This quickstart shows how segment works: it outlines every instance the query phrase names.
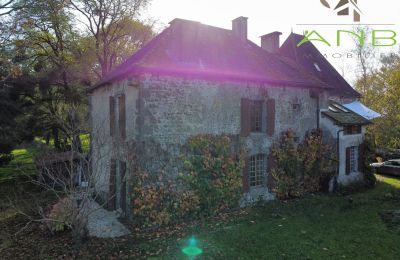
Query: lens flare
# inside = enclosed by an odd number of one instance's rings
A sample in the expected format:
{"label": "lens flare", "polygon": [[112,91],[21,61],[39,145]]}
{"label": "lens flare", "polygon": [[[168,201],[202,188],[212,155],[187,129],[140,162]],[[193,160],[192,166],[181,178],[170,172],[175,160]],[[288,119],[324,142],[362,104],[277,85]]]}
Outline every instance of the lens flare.
{"label": "lens flare", "polygon": [[194,259],[199,255],[203,253],[203,250],[197,246],[197,240],[193,236],[189,241],[188,246],[183,248],[182,251],[189,259]]}

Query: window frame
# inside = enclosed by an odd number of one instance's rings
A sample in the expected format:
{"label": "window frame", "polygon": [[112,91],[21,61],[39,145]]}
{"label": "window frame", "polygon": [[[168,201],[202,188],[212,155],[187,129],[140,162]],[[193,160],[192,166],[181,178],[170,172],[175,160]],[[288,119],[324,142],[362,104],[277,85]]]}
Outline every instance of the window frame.
{"label": "window frame", "polygon": [[358,148],[357,146],[353,146],[351,147],[350,147],[349,164],[350,169],[350,173],[353,173],[358,171]]}
{"label": "window frame", "polygon": [[263,132],[264,118],[264,102],[261,100],[251,100],[250,107],[250,132],[253,133],[261,133]]}
{"label": "window frame", "polygon": [[265,184],[266,164],[265,160],[266,156],[263,154],[258,154],[251,156],[249,159],[249,187],[252,188],[263,187]]}
{"label": "window frame", "polygon": [[362,132],[362,126],[360,125],[348,125],[344,126],[344,135],[354,135],[361,134]]}

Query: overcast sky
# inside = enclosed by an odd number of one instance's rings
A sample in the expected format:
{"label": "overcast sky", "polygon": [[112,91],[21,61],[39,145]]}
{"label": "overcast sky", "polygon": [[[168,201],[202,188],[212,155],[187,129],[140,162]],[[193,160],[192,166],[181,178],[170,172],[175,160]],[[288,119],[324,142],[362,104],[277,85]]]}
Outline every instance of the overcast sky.
{"label": "overcast sky", "polygon": [[[316,30],[335,45],[336,29],[347,30],[353,29],[353,25],[301,25],[305,24],[354,24],[352,16],[337,16],[335,11],[322,5],[320,0],[201,0],[153,0],[145,16],[158,20],[159,28],[165,28],[172,19],[179,18],[197,21],[206,24],[229,29],[231,28],[231,20],[240,16],[249,17],[248,24],[249,39],[260,45],[259,36],[275,31],[283,32],[281,42],[289,35],[291,31],[302,34],[304,30]],[[399,33],[397,38],[400,43],[400,0],[358,0],[358,6],[361,11],[361,24],[370,24],[371,29],[380,30],[393,30]],[[327,55],[340,73],[345,73],[345,77],[351,82],[355,79],[355,60],[351,58],[332,58],[332,56],[338,57],[337,53],[346,53],[353,47],[351,39],[346,39],[347,44],[341,47],[327,47],[323,44],[315,43],[322,53]],[[325,0],[332,8],[336,6],[339,0]],[[390,50],[386,47],[378,47],[377,52],[385,52]]]}

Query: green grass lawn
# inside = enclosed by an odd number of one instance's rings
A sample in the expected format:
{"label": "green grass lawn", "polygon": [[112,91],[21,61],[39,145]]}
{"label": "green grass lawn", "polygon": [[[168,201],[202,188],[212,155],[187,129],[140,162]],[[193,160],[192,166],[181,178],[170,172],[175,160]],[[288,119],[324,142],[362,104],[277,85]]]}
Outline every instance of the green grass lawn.
{"label": "green grass lawn", "polygon": [[[134,231],[132,236],[114,239],[90,239],[81,250],[78,259],[186,259],[181,250],[192,236],[196,237],[198,244],[204,251],[199,259],[400,259],[400,224],[388,224],[382,221],[379,213],[389,210],[400,210],[400,179],[385,177],[379,177],[378,185],[374,189],[349,195],[335,194],[324,194],[310,195],[302,199],[285,202],[275,201],[245,210],[239,214],[228,215],[217,219],[208,219],[193,225],[159,231],[152,233]],[[27,221],[9,206],[8,200],[0,204],[0,252],[8,259],[32,257],[32,258],[55,259],[71,251],[70,232],[65,232],[52,237],[40,230],[32,228],[16,237],[13,236]],[[0,199],[15,191],[16,201],[28,209],[37,205],[31,201],[49,198],[46,194],[32,188],[15,185],[10,182],[0,185]],[[15,150],[16,159],[12,165],[32,165],[31,156],[34,152],[27,150]],[[169,235],[171,229],[176,232]]]}
{"label": "green grass lawn", "polygon": [[39,151],[36,148],[30,147],[29,148],[17,149],[13,151],[14,159],[7,165],[3,167],[0,167],[0,182],[8,181],[22,175],[31,175],[35,173],[35,168],[33,160],[34,155]]}
{"label": "green grass lawn", "polygon": [[[9,181],[14,179],[19,176],[24,175],[31,175],[35,173],[35,167],[33,159],[36,154],[40,153],[40,151],[36,144],[45,145],[45,141],[39,138],[35,138],[34,142],[26,147],[27,148],[15,149],[13,152],[14,158],[11,163],[3,167],[0,167],[0,182]],[[88,153],[90,148],[90,134],[83,134],[79,137],[81,138],[82,148],[85,153]],[[54,144],[52,140],[50,142],[50,147],[53,147]]]}
{"label": "green grass lawn", "polygon": [[[388,227],[381,219],[378,213],[387,210],[400,210],[400,181],[392,178],[381,178],[381,181],[375,189],[348,196],[336,195],[314,195],[300,200],[285,202],[271,202],[259,207],[248,210],[247,215],[224,222],[211,222],[188,229],[185,237],[176,237],[149,242],[143,242],[138,245],[143,251],[164,252],[152,259],[185,259],[180,250],[192,235],[198,239],[200,247],[204,248],[204,253],[200,259],[400,259],[400,227]],[[387,195],[397,193],[397,197]]]}

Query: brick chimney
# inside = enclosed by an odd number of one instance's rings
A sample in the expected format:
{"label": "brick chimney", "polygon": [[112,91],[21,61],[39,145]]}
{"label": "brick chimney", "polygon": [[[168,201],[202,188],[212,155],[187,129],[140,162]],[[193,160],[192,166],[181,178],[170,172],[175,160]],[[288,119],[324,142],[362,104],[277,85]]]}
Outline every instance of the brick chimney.
{"label": "brick chimney", "polygon": [[278,52],[280,45],[280,36],[283,33],[275,31],[277,32],[274,32],[261,36],[261,48],[271,53],[275,53]]}
{"label": "brick chimney", "polygon": [[247,40],[247,19],[249,18],[245,17],[242,16],[237,18],[232,21],[232,30],[235,36],[239,37],[242,40]]}

